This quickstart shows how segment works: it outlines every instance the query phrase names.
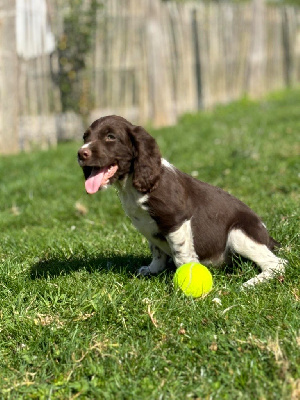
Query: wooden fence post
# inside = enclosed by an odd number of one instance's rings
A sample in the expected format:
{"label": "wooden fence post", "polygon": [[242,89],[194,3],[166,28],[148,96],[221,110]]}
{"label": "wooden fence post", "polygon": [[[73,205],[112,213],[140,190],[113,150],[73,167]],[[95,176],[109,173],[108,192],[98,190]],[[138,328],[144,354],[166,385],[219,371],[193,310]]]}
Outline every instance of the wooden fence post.
{"label": "wooden fence post", "polygon": [[171,125],[176,122],[176,117],[171,98],[170,71],[168,71],[166,50],[168,46],[164,46],[164,38],[161,20],[163,19],[161,15],[162,8],[160,2],[157,0],[148,2],[149,8],[149,17],[146,24],[147,36],[148,75],[150,92],[149,95],[152,112],[151,119],[154,126],[160,126]]}
{"label": "wooden fence post", "polygon": [[18,61],[16,45],[16,0],[0,0],[0,154],[8,154],[18,152],[19,148],[18,138],[19,126],[19,114],[18,110],[19,106],[18,85]]}
{"label": "wooden fence post", "polygon": [[265,74],[266,62],[265,23],[265,0],[253,0],[252,35],[252,41],[249,58],[249,63],[247,85],[248,91],[251,97],[259,97],[265,93]]}

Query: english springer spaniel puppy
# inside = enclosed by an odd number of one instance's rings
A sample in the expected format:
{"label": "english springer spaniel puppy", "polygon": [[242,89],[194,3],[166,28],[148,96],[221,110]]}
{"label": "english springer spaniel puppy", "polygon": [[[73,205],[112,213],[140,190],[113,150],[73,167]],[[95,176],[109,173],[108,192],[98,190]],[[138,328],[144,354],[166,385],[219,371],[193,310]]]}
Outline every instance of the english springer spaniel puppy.
{"label": "english springer spaniel puppy", "polygon": [[124,209],[135,227],[148,239],[153,258],[149,266],[142,266],[139,270],[140,275],[156,274],[164,270],[171,256],[176,267],[188,262],[200,262],[205,265],[219,265],[230,261],[232,255],[238,254],[255,262],[261,269],[261,273],[244,283],[245,288],[267,280],[279,273],[284,273],[286,261],[273,254],[273,249],[279,244],[269,235],[265,226],[258,216],[245,204],[221,189],[195,179],[177,169],[162,158],[157,143],[142,127],[133,125],[122,117],[116,116],[106,116],[93,122],[84,134],[84,143],[78,152],[78,161],[83,170],[85,178],[85,189],[90,195],[112,184],[116,186]]}

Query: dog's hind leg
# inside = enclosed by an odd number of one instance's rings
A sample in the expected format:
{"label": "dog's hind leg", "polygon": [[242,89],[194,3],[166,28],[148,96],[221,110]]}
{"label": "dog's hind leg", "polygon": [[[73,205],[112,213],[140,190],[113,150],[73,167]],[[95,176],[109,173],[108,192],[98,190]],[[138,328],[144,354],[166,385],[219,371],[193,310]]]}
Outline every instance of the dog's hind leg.
{"label": "dog's hind leg", "polygon": [[261,268],[262,272],[253,278],[247,281],[243,285],[243,287],[250,287],[262,282],[269,280],[278,274],[284,273],[287,261],[274,255],[265,244],[261,244],[252,239],[240,229],[234,229],[229,233],[227,245],[231,251],[249,259],[253,261]]}

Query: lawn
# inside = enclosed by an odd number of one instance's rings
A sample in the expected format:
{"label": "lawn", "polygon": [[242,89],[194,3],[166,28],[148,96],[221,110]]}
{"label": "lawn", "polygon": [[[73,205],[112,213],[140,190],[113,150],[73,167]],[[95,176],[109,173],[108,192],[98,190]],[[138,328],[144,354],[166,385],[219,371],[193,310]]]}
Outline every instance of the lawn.
{"label": "lawn", "polygon": [[200,179],[221,187],[243,200],[261,216],[274,237],[283,244],[279,254],[290,261],[285,276],[246,291],[240,291],[241,284],[258,272],[250,262],[239,260],[233,268],[213,270],[214,288],[206,298],[194,300],[173,289],[172,270],[150,279],[139,279],[134,275],[138,267],[150,262],[150,253],[145,239],[133,228],[123,212],[114,188],[90,196],[85,193],[82,171],[77,165],[76,154],[80,143],[66,143],[53,150],[0,158],[1,187],[0,312],[0,391],[2,399],[279,399],[297,399],[300,395],[300,355],[299,180],[300,89],[273,94],[259,103],[247,99],[207,112],[184,116],[176,126],[158,130],[148,129],[160,145],[163,156],[176,166]]}

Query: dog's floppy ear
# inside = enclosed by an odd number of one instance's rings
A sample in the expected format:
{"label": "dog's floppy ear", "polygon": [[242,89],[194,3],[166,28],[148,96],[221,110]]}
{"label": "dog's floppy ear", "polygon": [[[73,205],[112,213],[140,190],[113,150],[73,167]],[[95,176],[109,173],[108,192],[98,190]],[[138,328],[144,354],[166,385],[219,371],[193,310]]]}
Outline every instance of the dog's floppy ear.
{"label": "dog's floppy ear", "polygon": [[145,193],[153,190],[156,186],[160,175],[161,165],[161,155],[157,144],[154,138],[147,133],[146,130],[139,126],[136,126],[130,129],[130,136],[133,144],[135,155],[133,169],[133,186],[139,191]]}

